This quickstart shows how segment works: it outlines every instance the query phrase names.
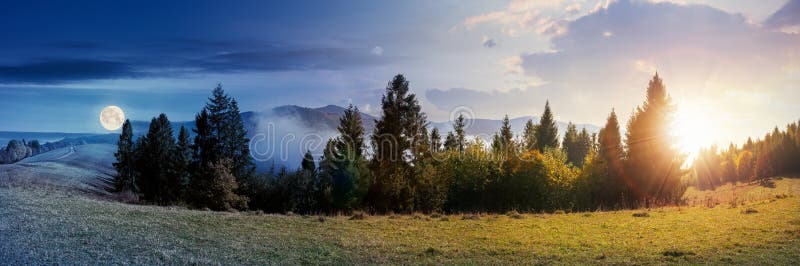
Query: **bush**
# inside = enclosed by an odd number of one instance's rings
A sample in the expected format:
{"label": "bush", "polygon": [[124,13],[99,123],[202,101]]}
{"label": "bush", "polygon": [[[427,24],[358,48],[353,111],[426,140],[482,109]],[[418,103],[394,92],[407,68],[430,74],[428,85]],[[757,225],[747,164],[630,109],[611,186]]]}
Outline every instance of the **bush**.
{"label": "bush", "polygon": [[350,218],[349,220],[365,220],[367,215],[363,212],[359,212],[361,211],[357,212],[354,212],[354,213]]}
{"label": "bush", "polygon": [[480,217],[478,215],[472,214],[470,215],[464,215],[462,218],[462,220],[480,220]]}
{"label": "bush", "polygon": [[525,218],[520,213],[515,210],[513,210],[508,212],[505,214],[511,218],[516,219],[520,219]]}

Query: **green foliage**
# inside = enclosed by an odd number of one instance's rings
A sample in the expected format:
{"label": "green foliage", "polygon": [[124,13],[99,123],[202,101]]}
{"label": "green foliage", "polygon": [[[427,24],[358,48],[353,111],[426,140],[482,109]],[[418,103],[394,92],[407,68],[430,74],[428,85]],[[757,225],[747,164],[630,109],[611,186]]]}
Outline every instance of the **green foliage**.
{"label": "green foliage", "polygon": [[416,144],[424,127],[425,116],[414,94],[409,92],[408,82],[403,75],[397,75],[387,86],[382,101],[382,116],[376,123],[372,138],[372,147],[374,151],[374,155],[371,165],[373,179],[366,200],[375,211],[382,212],[390,211],[403,212],[413,210],[413,187],[414,172],[410,163],[415,160],[415,155]]}
{"label": "green foliage", "polygon": [[568,162],[578,167],[582,166],[591,147],[592,143],[591,137],[586,129],[584,127],[579,133],[575,124],[569,122],[567,131],[564,136],[564,139],[562,143],[562,149],[567,155]]}
{"label": "green foliage", "polygon": [[114,177],[113,183],[115,191],[119,192],[126,191],[138,192],[139,191],[136,185],[136,175],[135,168],[136,164],[134,140],[133,139],[132,127],[130,121],[126,119],[123,124],[121,133],[117,145],[119,150],[114,154],[116,161],[113,165],[117,172],[117,173]]}
{"label": "green foliage", "polygon": [[540,153],[544,152],[548,148],[558,148],[559,145],[557,135],[558,135],[558,131],[555,120],[549,105],[549,101],[545,104],[545,109],[540,119],[539,124],[535,128],[534,133],[536,141],[536,148]]}
{"label": "green foliage", "polygon": [[526,123],[524,127],[522,138],[523,138],[523,147],[525,151],[531,151],[537,148],[536,143],[536,126],[530,118]]}
{"label": "green foliage", "polygon": [[196,180],[189,189],[192,197],[197,207],[208,208],[214,210],[222,210],[243,209],[247,209],[247,198],[236,194],[234,191],[239,187],[231,171],[231,162],[227,158],[217,162],[213,162],[203,165],[196,174]]}
{"label": "green foliage", "polygon": [[429,140],[430,146],[430,150],[432,153],[436,153],[442,150],[442,142],[440,134],[438,129],[434,127],[431,131],[430,136],[430,142]]}
{"label": "green foliage", "polygon": [[740,149],[731,143],[728,149],[720,152],[713,146],[708,149],[703,149],[693,163],[695,183],[702,189],[711,189],[727,182],[748,182],[756,180],[763,181],[775,175],[796,173],[800,171],[800,166],[797,162],[797,158],[800,158],[800,122],[788,124],[785,130],[781,131],[776,127],[762,139],[753,140],[749,138]]}
{"label": "green foliage", "polygon": [[466,148],[467,143],[466,142],[466,134],[465,129],[466,123],[463,114],[459,114],[459,115],[454,122],[453,126],[455,137],[455,144],[459,152],[463,152]]}
{"label": "green foliage", "polygon": [[542,162],[546,176],[543,189],[546,202],[546,209],[551,210],[570,210],[577,207],[577,200],[575,190],[575,182],[579,173],[578,169],[573,167],[567,163],[567,155],[559,149],[547,149],[542,156]]}
{"label": "green foliage", "polygon": [[631,180],[631,188],[636,200],[646,205],[674,203],[678,202],[686,186],[680,181],[683,174],[681,168],[684,158],[673,146],[668,133],[675,107],[667,95],[665,87],[660,77],[656,74],[650,82],[647,91],[647,99],[635,112],[629,120],[626,141],[627,152],[626,165],[626,174]]}
{"label": "green foliage", "polygon": [[161,114],[156,118],[152,118],[147,135],[142,139],[141,144],[137,146],[139,150],[136,166],[137,172],[141,175],[135,179],[144,199],[159,204],[171,204],[177,202],[180,198],[183,187],[183,181],[181,178],[180,173],[176,173],[176,164],[178,160],[175,155],[177,149],[173,133],[170,122],[165,114]]}
{"label": "green foliage", "polygon": [[510,126],[510,121],[508,115],[503,118],[501,127],[500,132],[496,133],[492,144],[492,148],[496,155],[505,156],[514,156],[517,147],[513,140],[513,133]]}

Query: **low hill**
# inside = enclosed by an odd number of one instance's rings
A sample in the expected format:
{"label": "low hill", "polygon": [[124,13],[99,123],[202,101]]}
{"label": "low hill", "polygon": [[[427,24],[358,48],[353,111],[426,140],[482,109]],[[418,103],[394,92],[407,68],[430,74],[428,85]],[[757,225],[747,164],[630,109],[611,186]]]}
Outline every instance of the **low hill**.
{"label": "low hill", "polygon": [[116,172],[111,165],[115,160],[113,155],[117,146],[108,144],[87,144],[72,147],[62,148],[33,156],[13,164],[0,165],[0,183],[7,186],[40,186],[53,187],[70,191],[78,191],[90,193],[97,195],[108,195],[107,191],[109,178]]}

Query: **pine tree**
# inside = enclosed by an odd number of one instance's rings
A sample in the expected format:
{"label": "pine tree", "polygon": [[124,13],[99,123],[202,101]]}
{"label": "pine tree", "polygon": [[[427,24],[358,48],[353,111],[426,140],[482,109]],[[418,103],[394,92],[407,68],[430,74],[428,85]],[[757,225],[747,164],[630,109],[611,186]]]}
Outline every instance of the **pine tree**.
{"label": "pine tree", "polygon": [[586,158],[590,152],[593,146],[593,142],[592,137],[584,126],[581,131],[578,137],[579,142],[578,145],[578,151],[577,151],[579,159],[577,165],[578,166],[582,166],[585,162]]}
{"label": "pine tree", "polygon": [[[238,103],[224,92],[222,86],[218,84],[213,91],[205,107],[195,118],[195,140],[192,146],[192,167],[196,173],[191,179],[201,179],[210,177],[203,177],[201,172],[202,168],[207,168],[212,164],[219,165],[224,161],[229,171],[235,178],[237,184],[235,193],[251,195],[257,191],[247,183],[252,180],[255,169],[249,150],[249,144],[239,110]],[[191,193],[202,193],[207,189],[202,187],[213,185],[207,180],[190,180]],[[193,203],[199,207],[202,207],[217,203],[201,202],[209,197],[194,197],[190,195],[190,197],[199,200]]]}
{"label": "pine tree", "polygon": [[609,207],[614,207],[624,203],[625,198],[629,196],[628,188],[624,178],[624,168],[623,164],[624,152],[618,119],[613,108],[605,125],[598,135],[598,142],[597,163],[600,163],[603,171],[596,181],[594,191],[595,197],[599,204]]}
{"label": "pine tree", "polygon": [[627,151],[627,174],[632,180],[634,188],[639,192],[637,196],[638,200],[643,201],[646,205],[672,203],[679,200],[686,187],[681,183],[680,178],[683,174],[681,169],[684,159],[673,146],[669,134],[674,108],[661,78],[656,74],[649,83],[647,90],[647,96],[642,106],[638,107],[629,121],[626,140]]}
{"label": "pine tree", "polygon": [[580,153],[579,141],[578,137],[578,133],[576,125],[569,121],[567,128],[567,130],[564,134],[564,138],[562,142],[562,149],[567,156],[567,162],[573,165],[577,166],[582,159]]}
{"label": "pine tree", "polygon": [[290,198],[290,210],[299,213],[310,213],[316,209],[317,209],[318,204],[317,200],[319,196],[316,185],[318,184],[317,179],[317,175],[315,163],[310,151],[307,151],[303,157],[299,171],[291,175],[292,179],[290,182],[289,190]]}
{"label": "pine tree", "polygon": [[451,131],[452,132],[448,132],[443,145],[445,150],[450,151],[457,151],[458,149],[458,142],[456,137],[454,133]]}
{"label": "pine tree", "polygon": [[138,192],[138,188],[136,186],[135,150],[131,122],[126,119],[122,126],[122,130],[118,142],[118,151],[114,154],[116,161],[113,165],[117,172],[114,178],[114,189],[119,192],[126,191]]}
{"label": "pine tree", "polygon": [[752,152],[748,150],[743,150],[739,155],[737,159],[737,175],[740,181],[745,182],[753,181],[755,176],[754,172],[755,164]]}
{"label": "pine tree", "polygon": [[431,131],[430,138],[430,149],[432,153],[436,153],[441,151],[442,147],[442,142],[440,134],[438,128],[434,127]]}
{"label": "pine tree", "polygon": [[463,114],[459,114],[459,115],[454,122],[453,127],[455,134],[455,142],[458,152],[464,152],[466,145],[466,135],[465,131],[466,123]]}
{"label": "pine tree", "polygon": [[337,128],[339,134],[341,138],[341,142],[338,143],[345,146],[338,147],[338,151],[344,153],[352,158],[349,159],[362,158],[363,156],[363,151],[365,147],[364,138],[364,131],[363,124],[360,113],[357,107],[356,107],[351,104],[345,111],[339,121],[339,124]]}
{"label": "pine tree", "polygon": [[557,136],[558,132],[554,118],[549,105],[549,101],[546,103],[544,112],[540,120],[539,124],[535,127],[535,131],[536,147],[539,152],[544,152],[548,148],[558,148],[559,145]]}
{"label": "pine tree", "polygon": [[507,154],[512,154],[515,148],[513,140],[513,133],[511,129],[509,115],[505,115],[502,121],[502,125],[499,134],[500,143],[502,147],[502,151]]}
{"label": "pine tree", "polygon": [[411,151],[414,140],[419,134],[420,127],[416,125],[422,115],[421,110],[415,95],[409,92],[408,82],[403,75],[397,75],[387,86],[386,91],[382,99],[382,114],[380,119],[376,121],[375,128],[372,138],[372,146],[374,150],[374,155],[371,166],[373,176],[367,201],[377,212],[385,212],[391,210],[401,212],[410,211],[413,207],[413,190],[411,180],[413,176],[409,163],[411,158],[406,157]]}
{"label": "pine tree", "polygon": [[[187,129],[183,126],[181,126],[178,137],[177,144],[173,158],[175,159],[175,163],[173,169],[173,174],[180,179],[180,187],[184,189],[188,187],[189,183],[190,174],[191,154],[191,146],[189,133]],[[185,191],[181,191],[181,195],[185,195]]]}
{"label": "pine tree", "polygon": [[524,150],[527,151],[532,151],[536,149],[537,148],[536,143],[536,126],[533,122],[532,119],[530,119],[526,121],[523,132],[523,140]]}
{"label": "pine tree", "polygon": [[173,171],[176,161],[175,154],[176,146],[172,128],[170,123],[166,115],[162,113],[158,117],[151,120],[149,131],[143,141],[143,146],[140,147],[141,151],[138,166],[141,175],[137,180],[137,185],[143,195],[145,200],[160,204],[171,204],[175,202],[180,198],[180,194],[182,190],[182,182],[181,177],[175,176]]}

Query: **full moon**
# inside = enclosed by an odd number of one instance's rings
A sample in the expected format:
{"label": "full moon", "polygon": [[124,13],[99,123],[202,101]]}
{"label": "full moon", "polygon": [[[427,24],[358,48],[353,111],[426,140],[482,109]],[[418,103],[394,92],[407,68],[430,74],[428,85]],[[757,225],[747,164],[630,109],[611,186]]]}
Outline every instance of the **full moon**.
{"label": "full moon", "polygon": [[125,119],[124,113],[123,113],[122,109],[116,106],[107,106],[101,111],[100,116],[100,122],[106,130],[115,130],[119,129],[122,125]]}

